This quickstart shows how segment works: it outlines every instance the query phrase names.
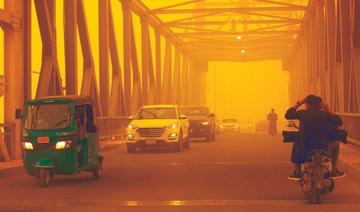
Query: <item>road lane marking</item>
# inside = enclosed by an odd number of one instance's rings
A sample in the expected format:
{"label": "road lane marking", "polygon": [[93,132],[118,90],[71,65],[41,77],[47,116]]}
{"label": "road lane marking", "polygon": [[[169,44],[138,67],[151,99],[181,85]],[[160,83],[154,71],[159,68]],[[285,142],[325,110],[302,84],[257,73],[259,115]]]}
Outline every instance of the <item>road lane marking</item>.
{"label": "road lane marking", "polygon": [[141,161],[137,162],[131,162],[120,164],[122,166],[238,166],[251,165],[255,166],[262,165],[292,165],[287,161],[282,161],[266,162],[268,161],[260,162],[247,161],[231,162],[181,162],[146,162]]}
{"label": "road lane marking", "polygon": [[147,201],[123,201],[122,205],[130,207],[151,206],[207,206],[250,206],[255,205],[270,206],[274,206],[278,205],[282,206],[297,205],[302,205],[307,202],[303,200],[180,200],[158,201],[153,201],[149,200]]}
{"label": "road lane marking", "polygon": [[[0,200],[0,208],[22,207],[25,208],[45,208],[49,207],[54,208],[73,208],[96,207],[105,207],[109,208],[124,207],[180,207],[213,206],[275,206],[303,206],[310,205],[306,199],[298,200],[256,200],[216,199],[210,200],[118,200],[120,201],[112,200],[105,200],[85,201],[81,200],[75,201],[76,200],[71,201],[57,200],[59,201],[51,200],[52,201],[47,200],[43,201],[37,200],[16,200],[14,201],[10,200],[6,201],[4,200]],[[360,204],[358,201],[346,201],[344,202],[332,202],[331,204],[338,206],[345,206],[350,205],[358,207]]]}

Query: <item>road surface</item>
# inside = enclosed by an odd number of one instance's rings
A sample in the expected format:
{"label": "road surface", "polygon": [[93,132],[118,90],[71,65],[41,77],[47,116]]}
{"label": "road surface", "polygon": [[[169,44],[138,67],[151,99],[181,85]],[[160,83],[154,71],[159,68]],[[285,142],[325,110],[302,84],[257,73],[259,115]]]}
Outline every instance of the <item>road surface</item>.
{"label": "road surface", "polygon": [[197,141],[192,143],[191,148],[181,153],[177,153],[164,149],[150,150],[144,153],[130,154],[126,153],[125,145],[121,145],[104,153],[104,177],[100,180],[93,180],[92,175],[87,173],[71,176],[56,176],[55,181],[49,188],[39,188],[34,177],[27,176],[22,170],[16,175],[0,180],[0,211],[171,211],[291,211],[360,211],[360,179],[358,171],[346,165],[342,167],[347,173],[347,177],[336,181],[335,191],[325,197],[322,205],[309,205],[298,184],[286,179],[292,168],[289,159],[290,145],[281,143],[281,136],[272,137],[266,134],[250,134],[226,133],[217,136],[216,142]]}

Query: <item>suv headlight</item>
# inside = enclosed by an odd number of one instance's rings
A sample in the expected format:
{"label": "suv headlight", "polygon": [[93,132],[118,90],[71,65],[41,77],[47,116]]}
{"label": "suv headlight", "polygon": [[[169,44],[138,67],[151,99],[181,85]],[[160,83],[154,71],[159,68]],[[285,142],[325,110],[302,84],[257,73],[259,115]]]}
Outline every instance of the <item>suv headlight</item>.
{"label": "suv headlight", "polygon": [[138,128],[133,125],[134,124],[129,124],[128,127],[128,129],[135,130]]}
{"label": "suv headlight", "polygon": [[178,128],[179,126],[179,124],[178,123],[174,123],[170,125],[169,128],[174,129]]}

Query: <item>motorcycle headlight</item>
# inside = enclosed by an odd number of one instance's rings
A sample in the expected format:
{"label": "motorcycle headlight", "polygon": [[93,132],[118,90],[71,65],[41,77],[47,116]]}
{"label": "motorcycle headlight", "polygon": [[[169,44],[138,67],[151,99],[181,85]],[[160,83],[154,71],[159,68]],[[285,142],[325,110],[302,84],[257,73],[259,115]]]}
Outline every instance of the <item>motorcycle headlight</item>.
{"label": "motorcycle headlight", "polygon": [[58,150],[67,149],[71,147],[72,141],[70,140],[66,140],[68,141],[58,141],[56,144],[55,149]]}
{"label": "motorcycle headlight", "polygon": [[21,143],[23,144],[23,149],[26,150],[33,150],[34,149],[33,146],[31,142],[25,142]]}

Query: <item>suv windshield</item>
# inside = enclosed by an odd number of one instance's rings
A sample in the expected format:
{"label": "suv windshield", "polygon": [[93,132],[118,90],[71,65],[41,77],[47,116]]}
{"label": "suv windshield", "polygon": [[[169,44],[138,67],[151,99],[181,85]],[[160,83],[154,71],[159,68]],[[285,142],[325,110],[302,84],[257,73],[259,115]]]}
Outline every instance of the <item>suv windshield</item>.
{"label": "suv windshield", "polygon": [[70,127],[71,115],[71,110],[70,105],[66,104],[55,104],[37,104],[29,105],[27,109],[27,113],[25,123],[25,128],[33,130],[52,129],[64,129]]}
{"label": "suv windshield", "polygon": [[141,108],[136,117],[136,119],[177,119],[177,114],[175,108]]}
{"label": "suv windshield", "polygon": [[206,110],[203,108],[182,108],[181,111],[183,115],[190,116],[203,116],[207,114]]}

